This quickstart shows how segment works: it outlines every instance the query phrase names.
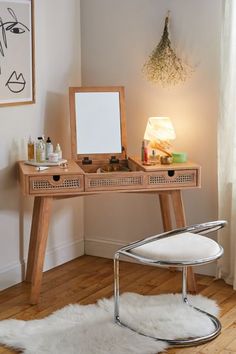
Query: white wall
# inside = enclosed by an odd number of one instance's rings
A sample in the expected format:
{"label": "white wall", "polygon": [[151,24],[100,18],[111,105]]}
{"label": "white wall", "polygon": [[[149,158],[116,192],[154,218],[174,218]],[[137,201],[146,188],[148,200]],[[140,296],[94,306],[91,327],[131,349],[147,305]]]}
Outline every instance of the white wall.
{"label": "white wall", "polygon": [[[30,134],[36,137],[44,133],[52,138],[53,142],[61,143],[64,157],[69,157],[70,150],[68,95],[68,86],[80,85],[80,0],[35,0],[35,37],[36,103],[32,105],[27,105],[11,107],[0,107],[0,118],[1,122],[0,137],[0,267],[0,290],[21,281],[27,252],[32,208],[32,198],[22,198],[17,183],[15,161],[26,158],[24,139]],[[83,253],[83,198],[73,198],[66,201],[60,201],[54,202],[53,215],[50,229],[45,268],[47,269],[69,260]]]}
{"label": "white wall", "polygon": [[[186,151],[190,159],[202,165],[202,189],[183,192],[188,224],[213,220],[217,218],[216,129],[218,111],[220,30],[221,0],[128,0],[124,1],[110,0],[81,0],[82,68],[82,85],[124,85],[126,90],[128,149],[130,155],[140,154],[141,142],[148,116],[171,116],[176,129],[177,137],[175,144],[175,151]],[[116,246],[159,232],[162,228],[158,213],[159,207],[156,195],[116,195],[87,197],[85,203],[85,218],[86,252],[91,254],[110,255]],[[196,67],[194,74],[185,84],[165,89],[147,82],[141,72],[143,64],[159,41],[163,30],[164,19],[170,9],[170,29],[172,42],[180,56],[184,57]],[[209,267],[207,272],[213,272]]]}
{"label": "white wall", "polygon": [[[175,149],[187,151],[190,158],[202,165],[202,190],[184,191],[184,198],[188,224],[216,219],[217,215],[216,146],[216,123],[218,110],[220,5],[222,0],[128,0],[124,1],[108,0],[81,0],[82,38],[82,77],[84,85],[125,85],[126,91],[128,143],[129,154],[139,154],[141,142],[147,118],[152,115],[169,115],[173,120],[177,133]],[[69,157],[70,151],[68,98],[68,86],[80,84],[80,0],[35,0],[36,88],[36,104],[11,107],[0,107],[0,227],[0,290],[21,281],[27,253],[32,207],[32,198],[22,198],[17,183],[15,161],[26,158],[25,149],[25,138],[30,134],[35,137],[44,133],[50,136],[54,142],[60,142],[65,157]],[[161,226],[157,196],[149,195],[137,195],[115,194],[103,196],[86,197],[85,205],[85,231],[83,226],[83,198],[75,198],[54,203],[53,214],[49,235],[45,269],[58,265],[83,253],[83,235],[86,231],[86,252],[110,256],[116,246],[161,231]],[[170,28],[172,41],[181,54],[197,66],[194,75],[183,85],[168,89],[163,89],[146,82],[141,73],[141,67],[160,38],[167,9],[171,11],[171,21]]]}

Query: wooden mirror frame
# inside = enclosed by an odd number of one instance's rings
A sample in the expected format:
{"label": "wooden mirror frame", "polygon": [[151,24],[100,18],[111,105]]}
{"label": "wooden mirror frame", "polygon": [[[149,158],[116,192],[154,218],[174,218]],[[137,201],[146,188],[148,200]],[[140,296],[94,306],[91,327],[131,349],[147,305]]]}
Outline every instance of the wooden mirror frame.
{"label": "wooden mirror frame", "polygon": [[[121,159],[126,159],[127,155],[127,141],[126,128],[125,105],[125,100],[124,87],[120,86],[108,86],[106,87],[70,87],[69,90],[70,115],[71,139],[72,160],[80,161],[87,157],[93,161],[97,161],[99,160],[103,161],[111,158],[114,154],[116,158]],[[77,154],[77,136],[76,117],[75,94],[79,92],[119,92],[120,114],[121,140],[122,152],[120,153],[111,153]]]}

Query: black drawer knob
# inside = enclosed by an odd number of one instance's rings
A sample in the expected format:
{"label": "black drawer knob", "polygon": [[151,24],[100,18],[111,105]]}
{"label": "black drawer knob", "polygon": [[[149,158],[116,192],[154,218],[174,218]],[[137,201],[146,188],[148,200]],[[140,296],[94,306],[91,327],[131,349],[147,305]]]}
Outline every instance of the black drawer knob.
{"label": "black drawer knob", "polygon": [[53,175],[53,180],[57,182],[60,180],[60,175]]}
{"label": "black drawer knob", "polygon": [[168,170],[168,175],[169,177],[173,177],[175,175],[175,171],[173,170]]}

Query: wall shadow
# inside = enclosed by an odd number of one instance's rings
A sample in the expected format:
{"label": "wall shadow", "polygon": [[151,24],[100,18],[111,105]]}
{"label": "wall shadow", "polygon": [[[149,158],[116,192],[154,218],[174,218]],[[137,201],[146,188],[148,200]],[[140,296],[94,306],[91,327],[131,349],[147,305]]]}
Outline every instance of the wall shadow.
{"label": "wall shadow", "polygon": [[46,101],[44,117],[44,132],[46,139],[49,135],[51,139],[54,147],[58,142],[62,149],[62,153],[64,158],[69,158],[71,155],[71,150],[70,127],[69,104],[69,94],[61,94],[53,92],[48,91],[46,97]]}

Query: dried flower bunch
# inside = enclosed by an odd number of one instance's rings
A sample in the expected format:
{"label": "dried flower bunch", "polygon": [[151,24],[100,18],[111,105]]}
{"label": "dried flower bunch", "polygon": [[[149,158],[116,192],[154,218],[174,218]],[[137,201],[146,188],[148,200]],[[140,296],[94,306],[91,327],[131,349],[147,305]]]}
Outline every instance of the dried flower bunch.
{"label": "dried flower bunch", "polygon": [[186,80],[190,75],[193,70],[190,66],[183,62],[175,53],[171,46],[171,42],[169,38],[168,24],[169,22],[169,16],[167,16],[165,20],[165,24],[163,33],[161,39],[159,43],[153,51],[150,56],[148,60],[144,65],[143,70],[148,80],[155,83],[160,83],[164,87],[177,84]]}

